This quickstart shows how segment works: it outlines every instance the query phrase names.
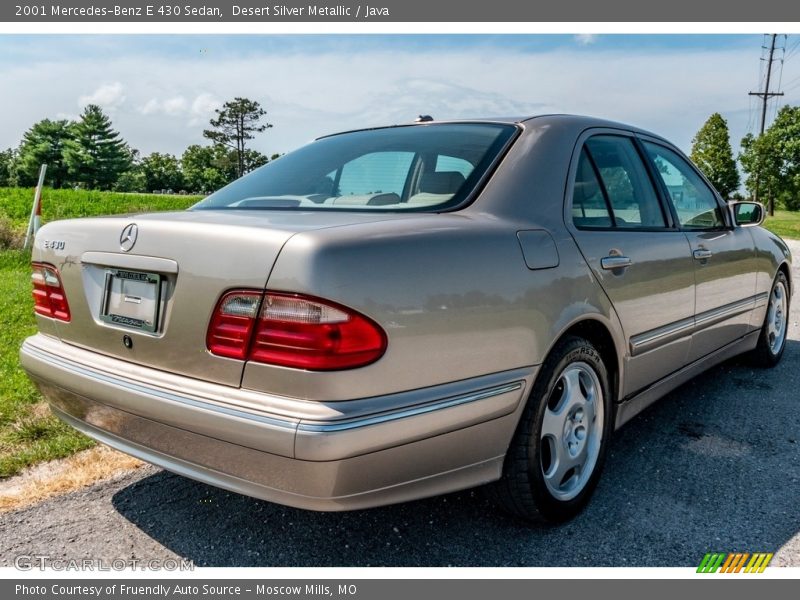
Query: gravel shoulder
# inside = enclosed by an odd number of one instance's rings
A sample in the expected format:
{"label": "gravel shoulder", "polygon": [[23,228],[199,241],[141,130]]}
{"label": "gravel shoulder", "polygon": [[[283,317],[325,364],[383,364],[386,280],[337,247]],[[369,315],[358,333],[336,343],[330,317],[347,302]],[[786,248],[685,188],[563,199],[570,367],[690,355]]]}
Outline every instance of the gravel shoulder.
{"label": "gravel shoulder", "polygon": [[[800,566],[800,413],[797,403],[800,377],[800,295],[795,294],[786,353],[780,366],[772,370],[753,369],[739,358],[721,365],[680,388],[624,427],[614,438],[603,478],[588,509],[572,522],[558,527],[528,527],[496,511],[478,490],[372,510],[344,513],[313,513],[275,505],[213,488],[148,466],[119,477],[0,516],[0,566],[12,566],[15,556],[41,554],[56,558],[187,558],[203,566],[696,566],[706,551],[776,552],[772,565]],[[792,249],[800,264],[800,242],[791,242]],[[794,267],[795,281],[800,282],[800,268]]]}

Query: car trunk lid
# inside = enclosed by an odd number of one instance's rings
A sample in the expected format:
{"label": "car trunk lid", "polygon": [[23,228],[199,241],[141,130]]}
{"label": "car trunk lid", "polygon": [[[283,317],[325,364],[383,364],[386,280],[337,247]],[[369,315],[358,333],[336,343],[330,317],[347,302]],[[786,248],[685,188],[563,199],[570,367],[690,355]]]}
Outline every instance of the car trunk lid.
{"label": "car trunk lid", "polygon": [[34,260],[56,265],[60,273],[72,313],[69,323],[39,317],[42,330],[54,331],[62,341],[141,365],[231,386],[240,385],[244,362],[212,355],[206,349],[206,331],[217,301],[225,291],[233,289],[265,289],[269,274],[281,248],[296,232],[405,217],[399,214],[373,214],[338,212],[195,211],[71,220],[51,223],[37,233]]}

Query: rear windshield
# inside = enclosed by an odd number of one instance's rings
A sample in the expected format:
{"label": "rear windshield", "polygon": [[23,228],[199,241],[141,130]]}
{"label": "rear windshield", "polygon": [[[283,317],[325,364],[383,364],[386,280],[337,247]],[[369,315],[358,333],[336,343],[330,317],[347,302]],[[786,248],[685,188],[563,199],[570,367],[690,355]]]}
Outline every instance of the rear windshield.
{"label": "rear windshield", "polygon": [[515,134],[516,126],[500,124],[467,123],[463,124],[437,124],[388,128],[354,132],[323,138],[275,160],[221,189],[194,206],[192,210],[213,209],[384,210],[439,210],[457,205],[466,200]]}

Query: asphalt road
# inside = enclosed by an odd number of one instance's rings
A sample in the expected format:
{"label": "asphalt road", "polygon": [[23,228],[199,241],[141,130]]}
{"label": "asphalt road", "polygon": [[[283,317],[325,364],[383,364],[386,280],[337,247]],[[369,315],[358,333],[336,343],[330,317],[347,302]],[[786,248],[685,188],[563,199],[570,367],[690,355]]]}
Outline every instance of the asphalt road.
{"label": "asphalt road", "polygon": [[[529,527],[498,512],[478,490],[394,506],[350,513],[315,513],[292,509],[230,493],[147,466],[136,473],[0,516],[0,565],[10,566],[17,555],[41,554],[56,558],[136,558],[142,560],[184,557],[201,566],[696,566],[706,551],[776,552],[772,565],[800,565],[800,296],[796,293],[791,315],[790,337],[782,363],[773,370],[752,369],[742,360],[727,362],[674,392],[619,431],[613,440],[603,478],[588,509],[572,522],[558,527]],[[800,265],[800,243],[795,242],[792,249]],[[800,282],[800,270],[795,266],[795,281]]]}

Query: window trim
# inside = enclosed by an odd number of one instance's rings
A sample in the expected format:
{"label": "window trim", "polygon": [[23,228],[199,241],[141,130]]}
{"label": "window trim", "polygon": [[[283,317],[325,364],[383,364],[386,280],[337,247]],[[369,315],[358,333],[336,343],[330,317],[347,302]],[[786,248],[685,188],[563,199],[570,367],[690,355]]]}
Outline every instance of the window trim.
{"label": "window trim", "polygon": [[[687,156],[676,147],[664,140],[641,134],[634,136],[640,145],[649,167],[657,177],[657,186],[665,200],[677,230],[684,232],[711,232],[728,231],[733,229],[730,220],[726,204],[721,198],[716,190],[702,173]],[[645,146],[645,142],[668,150],[674,153],[685,162],[688,166],[700,179],[710,193],[716,204],[723,223],[723,226],[707,227],[688,227],[681,225],[676,208],[663,179],[658,172],[655,162],[651,157]]]}
{"label": "window trim", "polygon": [[[563,217],[568,229],[583,232],[673,232],[680,231],[675,225],[670,208],[665,203],[665,199],[657,182],[653,180],[648,157],[642,155],[642,150],[637,142],[637,135],[632,131],[607,127],[592,127],[584,130],[577,138],[567,174]],[[586,142],[590,139],[599,136],[616,136],[630,140],[643,165],[659,205],[666,226],[660,227],[643,226],[629,227],[581,227],[574,223],[572,213],[575,180],[577,173],[577,168],[581,153],[586,146]],[[599,174],[590,151],[587,149],[592,165],[607,201],[607,208],[614,224],[616,221],[605,188],[605,184]]]}

